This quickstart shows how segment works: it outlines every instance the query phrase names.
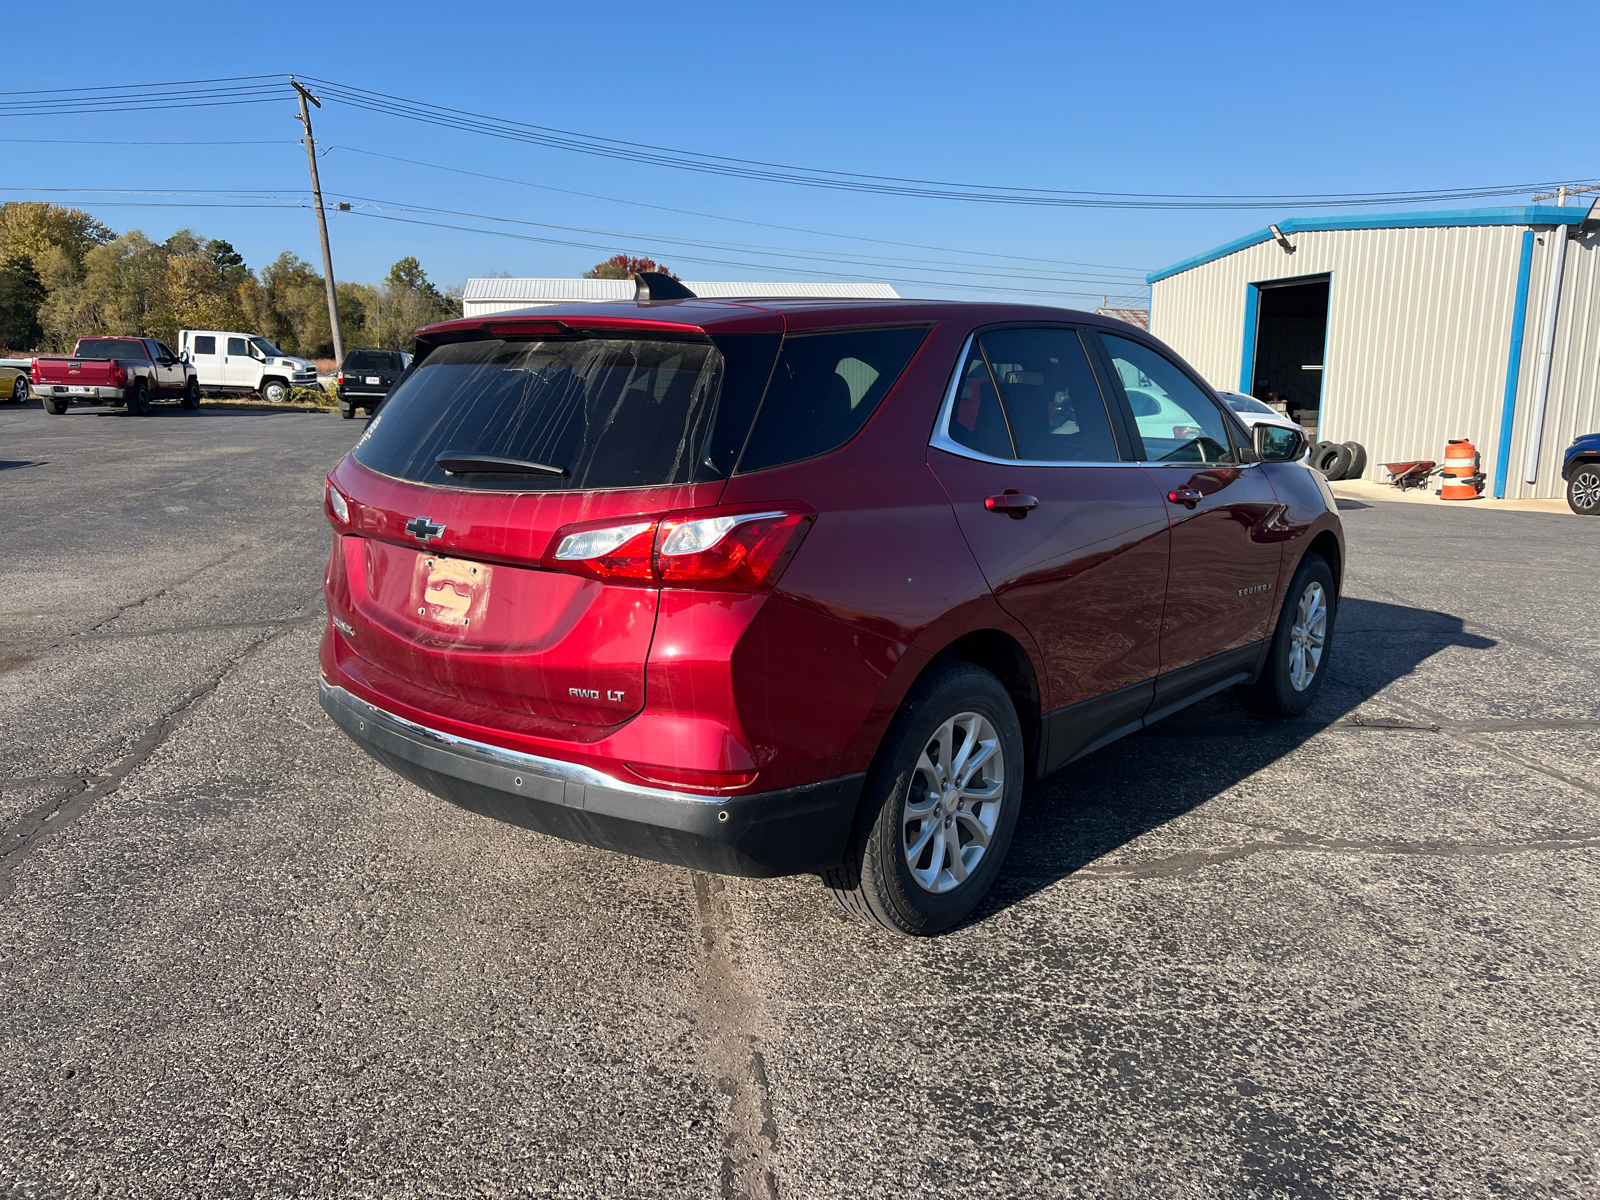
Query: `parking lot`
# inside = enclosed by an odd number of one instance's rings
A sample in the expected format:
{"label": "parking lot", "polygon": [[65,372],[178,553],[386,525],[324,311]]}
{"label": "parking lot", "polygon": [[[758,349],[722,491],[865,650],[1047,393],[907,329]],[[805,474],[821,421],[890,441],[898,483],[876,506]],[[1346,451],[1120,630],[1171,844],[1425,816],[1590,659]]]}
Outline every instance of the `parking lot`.
{"label": "parking lot", "polygon": [[1350,562],[1327,690],[1306,720],[1269,724],[1222,695],[1089,757],[1030,790],[1006,871],[973,922],[939,939],[903,941],[843,917],[815,879],[727,880],[566,844],[456,810],[378,767],[324,717],[315,697],[328,533],[321,480],[362,428],[327,415],[160,408],[148,420],[85,407],[51,418],[35,403],[0,411],[0,1195],[273,1196],[1593,1196],[1600,1187],[1600,711],[1600,523],[1560,514],[1346,501]]}

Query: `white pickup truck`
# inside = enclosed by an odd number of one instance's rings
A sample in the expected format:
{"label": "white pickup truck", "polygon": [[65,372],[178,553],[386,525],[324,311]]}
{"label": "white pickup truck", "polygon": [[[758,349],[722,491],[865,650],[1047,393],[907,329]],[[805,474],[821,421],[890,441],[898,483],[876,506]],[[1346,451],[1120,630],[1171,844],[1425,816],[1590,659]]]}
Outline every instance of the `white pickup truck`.
{"label": "white pickup truck", "polygon": [[230,331],[201,330],[180,330],[179,350],[187,353],[196,370],[199,384],[204,392],[219,394],[257,393],[265,400],[278,404],[288,399],[292,387],[319,387],[315,364],[308,360],[287,355],[262,336]]}

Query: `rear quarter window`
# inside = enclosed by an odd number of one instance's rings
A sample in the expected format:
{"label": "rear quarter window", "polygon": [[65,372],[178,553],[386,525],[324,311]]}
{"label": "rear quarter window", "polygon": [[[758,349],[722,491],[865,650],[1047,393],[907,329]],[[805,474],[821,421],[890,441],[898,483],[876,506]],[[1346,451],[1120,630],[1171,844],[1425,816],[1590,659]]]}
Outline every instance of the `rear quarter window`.
{"label": "rear quarter window", "polygon": [[767,469],[834,451],[856,435],[897,380],[927,334],[926,327],[896,328],[790,335],[785,338],[737,470],[742,473]]}

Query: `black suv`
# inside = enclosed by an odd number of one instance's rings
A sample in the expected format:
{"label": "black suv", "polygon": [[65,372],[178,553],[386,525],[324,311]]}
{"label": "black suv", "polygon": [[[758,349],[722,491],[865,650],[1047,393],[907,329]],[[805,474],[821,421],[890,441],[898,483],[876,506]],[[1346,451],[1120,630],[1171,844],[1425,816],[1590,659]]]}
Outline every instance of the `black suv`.
{"label": "black suv", "polygon": [[370,416],[409,363],[411,355],[398,350],[386,349],[353,349],[347,353],[337,375],[338,408],[343,419],[353,419],[356,408],[365,408]]}

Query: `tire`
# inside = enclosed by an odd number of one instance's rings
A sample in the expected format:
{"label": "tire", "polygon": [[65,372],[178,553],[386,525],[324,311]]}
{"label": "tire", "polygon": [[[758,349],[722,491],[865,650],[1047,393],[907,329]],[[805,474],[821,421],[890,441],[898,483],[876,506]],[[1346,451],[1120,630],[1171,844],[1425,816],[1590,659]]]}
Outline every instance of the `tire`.
{"label": "tire", "polygon": [[26,403],[30,394],[29,385],[26,377],[19,374],[14,381],[10,396],[10,400],[15,403],[22,404]]}
{"label": "tire", "polygon": [[70,402],[66,398],[57,399],[47,394],[41,397],[46,412],[53,415],[62,415],[66,413]]}
{"label": "tire", "polygon": [[1364,474],[1367,464],[1367,452],[1361,444],[1352,441],[1343,444],[1350,452],[1352,460],[1341,478],[1348,480],[1360,479]]}
{"label": "tire", "polygon": [[355,410],[353,406],[341,406],[339,411],[342,418],[346,420],[352,420],[355,416]]}
{"label": "tire", "polygon": [[181,400],[182,408],[189,410],[196,410],[200,407],[201,395],[197,380],[191,378],[188,382]]}
{"label": "tire", "polygon": [[1351,463],[1351,452],[1347,447],[1339,444],[1327,444],[1326,448],[1313,454],[1312,465],[1330,481],[1342,480]]}
{"label": "tire", "polygon": [[1579,515],[1594,516],[1600,515],[1600,461],[1579,463],[1568,480],[1566,496],[1569,506],[1573,512]]}
{"label": "tire", "polygon": [[266,379],[260,384],[259,393],[263,400],[270,403],[283,403],[289,399],[290,391],[289,385],[281,379]]}
{"label": "tire", "polygon": [[135,386],[127,401],[128,410],[131,415],[143,417],[149,415],[150,409],[150,399],[147,385],[141,380]]}
{"label": "tire", "polygon": [[[1287,591],[1260,679],[1237,690],[1246,706],[1271,717],[1288,718],[1301,715],[1316,701],[1327,673],[1336,616],[1336,593],[1332,570],[1320,554],[1308,553],[1302,560]],[[1312,617],[1307,629],[1302,618]],[[1309,673],[1305,671],[1307,659],[1311,659]]]}
{"label": "tire", "polygon": [[[1025,768],[1022,736],[1014,702],[995,676],[971,664],[952,662],[933,669],[916,687],[891,724],[869,770],[854,831],[843,862],[824,873],[824,881],[843,908],[857,918],[903,935],[928,936],[956,926],[977,907],[1001,869],[1016,825]],[[976,772],[983,785],[944,791],[939,785],[955,782],[942,764],[964,764],[963,747],[974,742],[990,749]],[[961,840],[952,860],[948,830]],[[931,820],[916,817],[918,809],[931,814]],[[949,866],[960,863],[961,879]]]}

